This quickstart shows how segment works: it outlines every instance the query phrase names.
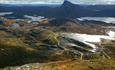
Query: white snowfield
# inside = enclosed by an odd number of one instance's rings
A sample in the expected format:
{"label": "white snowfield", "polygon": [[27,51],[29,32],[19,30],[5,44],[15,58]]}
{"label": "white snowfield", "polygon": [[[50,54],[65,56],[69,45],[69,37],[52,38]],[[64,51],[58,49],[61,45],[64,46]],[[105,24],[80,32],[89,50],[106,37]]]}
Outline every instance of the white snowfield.
{"label": "white snowfield", "polygon": [[83,43],[86,44],[92,48],[94,50],[90,50],[88,51],[95,52],[97,51],[95,50],[99,47],[92,43],[100,43],[102,39],[108,40],[112,40],[115,41],[115,32],[113,31],[109,31],[108,30],[107,35],[91,35],[87,34],[73,33],[64,33],[61,35],[67,38],[70,38]]}
{"label": "white snowfield", "polygon": [[0,12],[0,16],[8,15],[13,14],[13,12]]}
{"label": "white snowfield", "polygon": [[114,40],[115,40],[115,32],[114,31],[110,31],[106,33],[108,34],[106,35],[91,35],[87,34],[73,33],[65,33],[63,34],[64,36],[75,40],[89,42],[97,42],[95,43],[101,42],[101,39]]}
{"label": "white snowfield", "polygon": [[45,17],[39,16],[35,16],[37,17],[26,15],[24,15],[24,17],[29,18],[33,21],[40,21],[38,22],[43,21],[41,20]]}
{"label": "white snowfield", "polygon": [[115,18],[113,17],[82,17],[77,19],[81,21],[86,20],[91,20],[100,21],[108,23],[111,23],[115,24]]}

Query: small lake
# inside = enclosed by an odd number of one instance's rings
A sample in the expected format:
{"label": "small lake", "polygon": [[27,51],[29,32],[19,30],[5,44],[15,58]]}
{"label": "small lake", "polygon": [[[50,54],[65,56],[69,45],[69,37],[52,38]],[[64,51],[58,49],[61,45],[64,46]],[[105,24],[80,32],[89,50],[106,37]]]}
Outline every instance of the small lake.
{"label": "small lake", "polygon": [[82,21],[85,20],[89,20],[102,21],[108,23],[114,23],[115,25],[115,17],[82,17],[77,19]]}

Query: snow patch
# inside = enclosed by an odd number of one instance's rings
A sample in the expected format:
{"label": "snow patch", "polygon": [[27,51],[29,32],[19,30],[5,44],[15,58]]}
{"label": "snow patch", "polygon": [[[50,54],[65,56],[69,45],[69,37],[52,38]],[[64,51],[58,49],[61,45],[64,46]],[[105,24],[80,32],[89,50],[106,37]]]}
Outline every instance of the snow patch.
{"label": "snow patch", "polygon": [[13,14],[13,12],[0,12],[0,16],[3,16]]}

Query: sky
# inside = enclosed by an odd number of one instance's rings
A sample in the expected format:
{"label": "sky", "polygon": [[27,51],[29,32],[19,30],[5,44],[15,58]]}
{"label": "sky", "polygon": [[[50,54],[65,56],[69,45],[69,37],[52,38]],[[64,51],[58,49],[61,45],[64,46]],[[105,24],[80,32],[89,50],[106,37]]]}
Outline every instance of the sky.
{"label": "sky", "polygon": [[[62,4],[64,0],[0,0],[0,4]],[[67,0],[75,4],[115,4],[115,0]]]}

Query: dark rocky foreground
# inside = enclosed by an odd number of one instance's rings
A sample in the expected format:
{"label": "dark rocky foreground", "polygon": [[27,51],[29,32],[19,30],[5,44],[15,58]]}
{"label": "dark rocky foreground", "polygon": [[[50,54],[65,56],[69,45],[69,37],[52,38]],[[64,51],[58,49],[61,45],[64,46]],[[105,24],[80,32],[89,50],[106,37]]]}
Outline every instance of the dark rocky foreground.
{"label": "dark rocky foreground", "polygon": [[104,59],[102,60],[72,60],[60,61],[56,62],[44,63],[35,63],[27,64],[20,66],[10,67],[0,68],[0,70],[115,70],[115,61],[113,60]]}

